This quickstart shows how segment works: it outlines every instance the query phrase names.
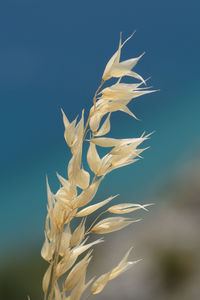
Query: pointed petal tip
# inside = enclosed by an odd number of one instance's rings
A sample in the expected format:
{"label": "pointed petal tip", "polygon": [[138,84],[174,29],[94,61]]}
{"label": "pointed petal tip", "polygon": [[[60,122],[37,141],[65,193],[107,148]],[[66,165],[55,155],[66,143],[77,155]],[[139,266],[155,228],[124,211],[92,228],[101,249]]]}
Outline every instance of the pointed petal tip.
{"label": "pointed petal tip", "polygon": [[128,263],[129,265],[133,265],[138,263],[144,259],[139,259],[135,261],[128,261]]}
{"label": "pointed petal tip", "polygon": [[138,57],[141,58],[146,54],[146,51],[145,51]]}
{"label": "pointed petal tip", "polygon": [[127,40],[130,40],[136,32],[136,30],[134,30],[132,34],[123,42],[122,47],[129,41]]}

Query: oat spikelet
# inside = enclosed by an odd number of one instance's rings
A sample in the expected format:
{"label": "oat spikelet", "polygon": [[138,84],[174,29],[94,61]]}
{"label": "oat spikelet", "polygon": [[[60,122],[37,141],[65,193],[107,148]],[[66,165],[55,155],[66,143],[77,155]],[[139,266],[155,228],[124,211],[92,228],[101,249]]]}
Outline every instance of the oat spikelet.
{"label": "oat spikelet", "polygon": [[[94,95],[88,118],[83,109],[80,116],[71,121],[62,109],[64,128],[64,138],[71,153],[67,168],[67,177],[57,173],[60,185],[55,195],[51,190],[47,179],[47,213],[45,225],[45,240],[41,252],[41,256],[49,264],[43,277],[42,286],[44,294],[44,300],[81,300],[85,290],[91,285],[89,297],[102,292],[108,282],[123,273],[137,262],[127,260],[131,250],[131,248],[125,255],[117,266],[94,280],[94,277],[86,283],[86,278],[88,266],[92,258],[92,252],[95,245],[104,242],[103,238],[88,241],[92,234],[108,234],[119,230],[139,220],[120,216],[141,209],[147,211],[148,204],[143,205],[132,203],[124,203],[108,206],[116,196],[112,196],[97,203],[93,201],[101,183],[107,174],[117,169],[135,162],[141,158],[141,153],[148,148],[138,148],[142,143],[149,139],[150,134],[125,139],[105,137],[111,130],[111,114],[117,111],[123,112],[137,119],[136,115],[128,108],[128,104],[135,98],[154,92],[146,86],[146,81],[138,74],[132,70],[136,65],[143,55],[120,62],[122,48],[132,35],[123,42],[121,34],[118,48],[105,67],[100,85]],[[102,210],[88,227],[86,220],[87,216],[94,214],[100,209]],[[122,83],[123,76],[133,77],[138,82],[128,83]],[[111,78],[117,78],[117,82],[109,86],[103,86]],[[85,144],[87,148],[87,160],[83,158],[84,153],[83,148]],[[106,155],[101,156],[101,147],[105,149]],[[118,215],[102,217],[105,213]]]}

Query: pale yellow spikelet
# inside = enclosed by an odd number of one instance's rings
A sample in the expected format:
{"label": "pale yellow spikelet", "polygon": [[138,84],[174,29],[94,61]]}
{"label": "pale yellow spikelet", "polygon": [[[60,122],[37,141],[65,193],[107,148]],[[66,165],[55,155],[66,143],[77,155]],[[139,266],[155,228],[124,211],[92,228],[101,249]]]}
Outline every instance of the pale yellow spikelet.
{"label": "pale yellow spikelet", "polygon": [[80,300],[82,294],[84,290],[84,279],[80,279],[82,280],[79,280],[78,284],[74,287],[70,295],[67,299],[68,300]]}
{"label": "pale yellow spikelet", "polygon": [[89,249],[90,248],[94,245],[104,242],[105,241],[101,238],[102,239],[98,239],[88,244],[84,245],[83,243],[80,245],[72,249],[72,255],[77,256],[78,256]]}
{"label": "pale yellow spikelet", "polygon": [[79,281],[80,279],[85,277],[86,270],[89,263],[91,259],[91,253],[92,251],[88,252],[85,257],[76,264],[75,265],[72,269],[68,275],[66,280],[65,281],[65,289],[68,290],[72,289]]}
{"label": "pale yellow spikelet", "polygon": [[129,255],[132,249],[131,247],[129,250],[124,256],[120,262],[116,267],[112,269],[108,272],[100,276],[93,284],[91,288],[91,294],[95,295],[96,294],[100,293],[105,287],[110,280],[112,280],[120,275],[126,271],[133,265],[139,261],[127,261]]}
{"label": "pale yellow spikelet", "polygon": [[69,180],[72,185],[76,184],[76,179],[77,175],[80,170],[81,166],[82,150],[82,143],[80,143],[77,148],[75,154],[74,152],[70,161],[69,160],[68,169],[68,176]]}
{"label": "pale yellow spikelet", "polygon": [[103,74],[102,78],[104,81],[109,79],[113,77],[118,78],[120,78],[124,76],[128,76],[136,78],[145,83],[145,80],[138,74],[130,70],[134,67],[144,54],[144,53],[139,56],[138,57],[126,60],[127,61],[120,62],[121,49],[126,42],[133,36],[131,35],[122,45],[121,40],[121,36],[120,39],[119,48],[111,58],[107,64]]}
{"label": "pale yellow spikelet", "polygon": [[77,118],[70,123],[67,118],[63,111],[62,110],[63,115],[63,119],[65,127],[65,131],[64,135],[66,142],[70,148],[72,153],[73,154],[76,148],[81,141],[82,139],[84,127],[84,111],[83,109],[82,114],[80,121],[76,124],[78,116]]}
{"label": "pale yellow spikelet", "polygon": [[70,123],[67,117],[62,108],[61,107],[61,111],[63,116],[63,122],[66,129],[70,124]]}
{"label": "pale yellow spikelet", "polygon": [[[136,148],[139,144],[141,144],[145,139],[146,141],[147,137],[135,138],[123,139],[119,139],[104,137],[99,137],[97,138],[93,138],[89,140],[91,142],[99,146],[104,147],[121,147],[127,145],[134,144]],[[114,148],[111,153],[114,154],[114,150],[118,148]]]}
{"label": "pale yellow spikelet", "polygon": [[104,137],[97,137],[99,138],[94,138],[90,139],[90,142],[102,147],[112,147],[120,145],[120,141],[119,139]]}
{"label": "pale yellow spikelet", "polygon": [[49,212],[48,212],[46,217],[45,226],[45,231],[47,238],[51,241],[53,237],[54,234],[53,229],[52,227],[51,229],[50,223],[50,219]]}
{"label": "pale yellow spikelet", "polygon": [[89,186],[88,188],[83,191],[82,192],[77,198],[74,202],[74,207],[79,208],[88,204],[94,197],[98,189],[99,185],[103,179],[104,178],[100,178]]}
{"label": "pale yellow spikelet", "polygon": [[[136,150],[137,145],[138,147],[138,143],[136,142],[131,143],[133,144],[128,144],[127,146],[127,144],[117,147],[113,148],[110,152],[112,155],[125,155],[129,154],[136,153],[137,156],[138,151],[142,150],[144,149],[138,149]],[[141,138],[141,144],[143,140]]]}
{"label": "pale yellow spikelet", "polygon": [[140,221],[141,220],[131,220],[127,218],[119,217],[111,217],[102,220],[95,225],[91,230],[92,233],[98,234],[102,234],[109,233],[120,230],[125,227],[132,223]]}
{"label": "pale yellow spikelet", "polygon": [[66,220],[70,217],[71,213],[72,210],[61,201],[57,201],[54,206],[53,211],[52,221],[56,229],[57,228],[59,230],[65,224]]}
{"label": "pale yellow spikelet", "polygon": [[[119,45],[118,49],[110,59],[107,64],[104,71],[102,78],[104,81],[117,76],[113,76],[113,71],[119,63],[120,62],[121,50],[125,43],[132,37],[134,33],[126,39],[122,45],[122,40],[121,35],[120,33],[120,38]],[[121,77],[120,75],[119,77]]]}
{"label": "pale yellow spikelet", "polygon": [[78,117],[70,123],[68,119],[63,110],[62,109],[63,119],[63,120],[65,128],[64,137],[67,144],[70,148],[71,148],[74,142],[75,136],[75,130],[76,122]]}
{"label": "pale yellow spikelet", "polygon": [[68,174],[69,180],[72,185],[76,185],[82,189],[86,189],[88,187],[90,179],[90,177],[89,173],[82,168],[81,169],[82,150],[82,142],[77,145],[76,150],[73,155],[68,165]]}
{"label": "pale yellow spikelet", "polygon": [[69,253],[70,244],[71,236],[72,236],[69,224],[67,224],[67,225],[64,229],[62,235],[62,237],[59,251],[59,255],[62,256],[67,255],[67,253]]}
{"label": "pale yellow spikelet", "polygon": [[48,204],[50,208],[53,206],[54,198],[53,193],[52,193],[48,182],[48,178],[46,176],[46,182],[47,192],[47,196]]}
{"label": "pale yellow spikelet", "polygon": [[95,279],[93,278],[88,282],[85,284],[85,276],[81,276],[83,277],[79,280],[79,282],[73,289],[68,300],[80,300],[81,297],[84,292],[92,282]]}
{"label": "pale yellow spikelet", "polygon": [[113,77],[119,78],[125,76],[129,76],[138,79],[144,83],[145,83],[145,81],[140,75],[135,72],[134,72],[131,70],[137,63],[142,57],[144,54],[144,53],[139,56],[135,58],[129,59],[113,66],[112,71],[111,73],[110,71],[110,76]]}
{"label": "pale yellow spikelet", "polygon": [[94,136],[101,136],[105,135],[110,132],[111,125],[110,124],[110,117],[111,113],[109,113],[106,119],[99,130],[95,133],[94,131]]}
{"label": "pale yellow spikelet", "polygon": [[90,180],[90,175],[87,171],[82,168],[81,168],[77,174],[76,179],[76,185],[80,187],[81,189],[85,189],[89,186]]}
{"label": "pale yellow spikelet", "polygon": [[[112,157],[111,161],[112,163],[112,167],[114,168],[120,166],[133,158],[132,156],[134,155],[131,153],[126,153],[128,154],[118,155],[114,155],[110,156]],[[134,156],[136,156],[135,154]]]}
{"label": "pale yellow spikelet", "polygon": [[120,262],[116,267],[112,269],[110,273],[109,280],[112,280],[120,275],[126,271],[130,268],[135,264],[141,260],[133,261],[127,261],[129,255],[132,249],[131,247],[126,254],[124,256]]}
{"label": "pale yellow spikelet", "polygon": [[134,154],[138,155],[143,151],[149,148],[141,149],[137,149],[137,148],[142,142],[146,140],[146,138],[138,138],[129,143],[125,143],[120,145],[113,148],[110,152],[113,155],[121,155]]}
{"label": "pale yellow spikelet", "polygon": [[111,72],[112,68],[114,65],[119,63],[121,54],[122,43],[121,38],[121,34],[120,37],[119,45],[118,49],[110,59],[107,64],[105,68],[104,72],[102,76],[102,78],[104,81],[110,79],[112,77]]}
{"label": "pale yellow spikelet", "polygon": [[74,132],[74,138],[73,143],[71,147],[71,150],[73,154],[76,149],[77,145],[82,141],[84,128],[84,110],[82,110],[82,115],[80,120],[76,126]]}
{"label": "pale yellow spikelet", "polygon": [[[55,195],[55,199],[59,202],[59,201],[61,202],[70,209],[72,208],[72,204],[71,200],[74,198],[70,197],[68,191],[65,190],[67,189],[61,188],[60,188]],[[68,199],[71,198],[72,198],[72,199]]]}
{"label": "pale yellow spikelet", "polygon": [[132,212],[137,210],[142,209],[147,211],[146,207],[150,206],[151,205],[153,204],[148,204],[144,205],[129,203],[120,203],[122,204],[115,205],[108,208],[107,211],[111,213],[118,214],[124,214]]}
{"label": "pale yellow spikelet", "polygon": [[108,172],[106,173],[108,173],[119,168],[127,166],[134,163],[138,161],[140,159],[124,159],[124,161],[121,160],[119,163],[117,163],[109,168]]}
{"label": "pale yellow spikelet", "polygon": [[91,205],[83,209],[77,213],[76,214],[75,216],[78,217],[83,217],[91,214],[100,208],[108,203],[113,199],[119,195],[114,195],[116,196],[112,196],[105,200],[93,205]]}
{"label": "pale yellow spikelet", "polygon": [[94,280],[94,278],[93,278],[86,283],[85,282],[85,278],[82,278],[79,282],[73,289],[70,295],[70,296],[64,298],[63,300],[79,300],[84,292]]}
{"label": "pale yellow spikelet", "polygon": [[102,89],[100,93],[101,95],[100,99],[107,100],[105,101],[111,100],[115,100],[115,101],[119,99],[132,99],[133,94],[138,92],[139,90],[138,89],[141,84],[142,83],[130,84],[125,84],[118,81],[118,82],[111,86]]}
{"label": "pale yellow spikelet", "polygon": [[96,176],[101,165],[101,160],[97,151],[96,147],[94,143],[90,142],[90,144],[87,154],[87,161],[90,168],[92,172],[93,172]]}
{"label": "pale yellow spikelet", "polygon": [[55,249],[55,245],[54,241],[49,241],[47,236],[45,232],[45,240],[41,251],[41,255],[46,261],[50,261],[52,259]]}
{"label": "pale yellow spikelet", "polygon": [[110,274],[110,272],[107,273],[102,275],[96,280],[95,281],[92,286],[91,289],[91,294],[96,295],[94,294],[99,294],[105,287],[109,280]]}
{"label": "pale yellow spikelet", "polygon": [[137,151],[136,151],[128,153],[121,155],[113,155],[110,153],[106,154],[101,160],[101,162],[100,166],[97,171],[96,174],[97,178],[99,176],[103,176],[116,169],[130,164],[135,162],[139,159],[133,159],[133,158],[138,156],[138,152],[140,153],[144,150],[139,150]]}
{"label": "pale yellow spikelet", "polygon": [[129,162],[134,162],[136,158],[140,157],[140,155],[145,149],[134,149],[132,150],[130,146],[129,150],[131,151],[124,151],[123,153],[116,155],[111,155],[111,162],[112,166],[111,168],[112,170],[119,167],[125,163],[131,161]]}
{"label": "pale yellow spikelet", "polygon": [[69,180],[66,179],[59,174],[57,172],[57,176],[59,180],[63,187],[64,188],[59,188],[60,194],[62,190],[63,196],[63,197],[67,199],[67,200],[71,200],[75,198],[77,195],[77,191],[76,186],[71,184],[69,181]]}
{"label": "pale yellow spikelet", "polygon": [[126,105],[133,99],[134,99],[143,95],[155,92],[155,90],[136,90],[132,91],[123,89],[119,90],[112,90],[112,92],[107,93],[103,92],[105,93],[100,97],[101,100],[108,101],[112,101],[120,103],[120,102]]}
{"label": "pale yellow spikelet", "polygon": [[110,167],[111,167],[112,163],[112,157],[109,153],[105,155],[101,160],[101,164],[97,172],[96,176],[103,176],[107,174]]}
{"label": "pale yellow spikelet", "polygon": [[[117,112],[115,111],[120,111],[124,112],[128,114],[136,119],[138,118],[128,109],[128,108],[125,104],[127,103],[124,101],[109,101],[99,102],[103,100],[99,100],[97,103],[98,109],[98,111],[102,113],[102,115],[104,115],[108,113]],[[101,103],[101,105],[98,104]]]}
{"label": "pale yellow spikelet", "polygon": [[50,264],[45,273],[43,279],[42,284],[43,292],[46,293],[48,289],[50,281],[52,268],[52,264]]}
{"label": "pale yellow spikelet", "polygon": [[[75,143],[75,141],[77,141],[75,134],[76,130],[76,124],[78,117],[78,115],[70,124],[66,129],[65,127],[65,132],[64,134],[65,140],[68,145],[68,147],[69,145],[71,152]],[[74,153],[73,151],[72,153]]]}
{"label": "pale yellow spikelet", "polygon": [[59,277],[63,275],[65,273],[73,266],[77,259],[79,255],[80,255],[95,245],[103,242],[105,240],[101,239],[98,239],[86,245],[83,244],[87,241],[87,239],[84,241],[79,245],[75,247],[65,256],[62,259],[58,264],[56,270],[56,276]]}
{"label": "pale yellow spikelet", "polygon": [[91,131],[95,133],[98,130],[101,120],[103,117],[105,113],[102,112],[97,110],[94,112],[94,106],[93,109],[90,110],[93,111],[93,113],[90,114],[92,114],[89,122],[90,127]]}
{"label": "pale yellow spikelet", "polygon": [[82,220],[81,222],[74,231],[71,237],[70,242],[70,247],[74,247],[82,242],[84,238],[85,234],[85,221]]}
{"label": "pale yellow spikelet", "polygon": [[75,255],[71,252],[73,251],[70,251],[64,255],[64,256],[59,262],[56,267],[56,277],[58,278],[68,271],[74,264],[78,256],[79,255]]}

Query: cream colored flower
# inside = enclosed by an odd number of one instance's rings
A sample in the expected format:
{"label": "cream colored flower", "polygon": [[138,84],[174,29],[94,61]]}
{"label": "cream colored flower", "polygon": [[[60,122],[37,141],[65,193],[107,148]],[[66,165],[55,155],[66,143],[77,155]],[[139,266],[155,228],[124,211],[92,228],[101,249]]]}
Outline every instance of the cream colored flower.
{"label": "cream colored flower", "polygon": [[91,230],[92,233],[99,234],[111,233],[112,232],[117,231],[127,226],[132,223],[140,221],[141,220],[132,220],[127,218],[119,217],[111,217],[102,220],[95,225]]}
{"label": "cream colored flower", "polygon": [[72,289],[84,276],[86,272],[87,267],[91,259],[91,252],[93,251],[91,251],[87,253],[85,257],[76,264],[72,269],[68,275],[66,280],[65,283],[65,289],[68,290]]}
{"label": "cream colored flower", "polygon": [[63,115],[63,120],[65,128],[65,132],[64,135],[66,142],[70,148],[72,152],[72,154],[76,151],[76,147],[81,143],[83,137],[84,123],[84,110],[82,111],[82,115],[80,120],[77,124],[77,117],[70,123],[68,119],[63,110],[61,110]]}
{"label": "cream colored flower", "polygon": [[100,277],[96,279],[91,288],[91,294],[94,295],[100,293],[105,287],[110,280],[112,280],[120,275],[126,271],[132,266],[141,260],[135,261],[127,261],[129,255],[132,249],[131,247],[128,252],[125,255],[120,262],[116,267],[112,269],[108,272],[100,276]]}
{"label": "cream colored flower", "polygon": [[81,217],[86,216],[91,214],[100,208],[108,203],[113,199],[119,195],[115,195],[117,196],[112,196],[105,200],[93,205],[88,206],[80,211],[76,214],[76,217]]}
{"label": "cream colored flower", "polygon": [[90,180],[90,174],[82,168],[81,169],[82,157],[82,139],[81,142],[76,146],[76,150],[74,150],[74,152],[70,161],[68,165],[68,177],[71,184],[80,187],[81,189],[85,189],[88,187]]}
{"label": "cream colored flower", "polygon": [[143,54],[138,57],[126,60],[127,61],[120,62],[121,50],[124,45],[133,35],[133,33],[122,45],[121,36],[120,34],[120,40],[118,49],[108,62],[105,68],[102,78],[105,81],[113,77],[119,78],[124,76],[128,76],[136,78],[144,82],[145,82],[143,78],[138,74],[130,70],[132,70],[132,69],[137,63],[144,54]]}
{"label": "cream colored flower", "polygon": [[[143,135],[139,138],[125,139],[103,138],[95,138],[90,140],[90,144],[87,155],[88,164],[90,168],[95,174],[97,176],[102,176],[107,174],[113,170],[118,168],[124,166],[128,165],[137,161],[137,159],[143,151],[147,149],[137,149],[137,146],[147,139],[148,136],[144,137]],[[95,144],[102,147],[115,147],[101,159],[97,151]]]}
{"label": "cream colored flower", "polygon": [[42,283],[43,292],[46,293],[48,289],[50,281],[51,274],[52,268],[52,264],[50,264],[45,273],[43,278]]}
{"label": "cream colored flower", "polygon": [[127,203],[120,203],[122,204],[115,205],[108,208],[107,211],[111,213],[118,214],[124,214],[128,213],[141,209],[148,211],[146,208],[147,207],[153,204],[139,205],[141,204]]}
{"label": "cream colored flower", "polygon": [[[101,100],[108,101],[112,101],[121,103],[125,105],[126,105],[134,98],[150,93],[155,92],[155,90],[148,90],[145,88],[140,88],[138,87],[142,84],[141,83],[135,84],[128,84],[117,82],[117,83],[111,86],[104,89],[100,92],[101,95],[99,99]],[[97,103],[97,108],[98,106],[98,101]]]}

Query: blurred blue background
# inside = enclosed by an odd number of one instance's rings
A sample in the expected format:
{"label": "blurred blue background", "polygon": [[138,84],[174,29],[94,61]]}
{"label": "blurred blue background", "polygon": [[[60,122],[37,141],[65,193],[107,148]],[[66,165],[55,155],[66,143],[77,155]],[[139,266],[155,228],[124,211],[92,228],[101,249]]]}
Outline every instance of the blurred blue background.
{"label": "blurred blue background", "polygon": [[117,113],[112,116],[113,135],[120,138],[140,136],[143,131],[156,131],[145,145],[152,147],[143,154],[144,159],[135,164],[114,172],[107,178],[100,189],[98,199],[119,193],[122,199],[146,202],[161,189],[182,164],[194,158],[199,158],[200,140],[200,128],[199,113],[200,109],[199,66],[200,40],[199,36],[200,22],[199,16],[200,2],[195,0],[187,1],[137,1],[131,0],[111,1],[41,1],[23,0],[13,1],[9,0],[0,3],[0,95],[1,107],[0,111],[1,155],[1,187],[0,234],[1,238],[0,257],[2,264],[28,256],[31,250],[39,256],[43,237],[44,223],[46,212],[46,196],[45,177],[47,173],[54,192],[58,186],[56,171],[65,176],[68,161],[70,157],[63,138],[63,126],[60,108],[62,107],[71,121],[84,107],[87,114],[92,102],[92,97],[101,80],[102,73],[108,60],[117,49],[120,31],[125,39],[136,29],[136,34],[122,50],[122,60],[135,57],[146,51],[145,55],[134,69],[145,78],[151,77],[147,84],[161,91],[133,100],[129,106],[141,121],[137,121],[122,113]]}

